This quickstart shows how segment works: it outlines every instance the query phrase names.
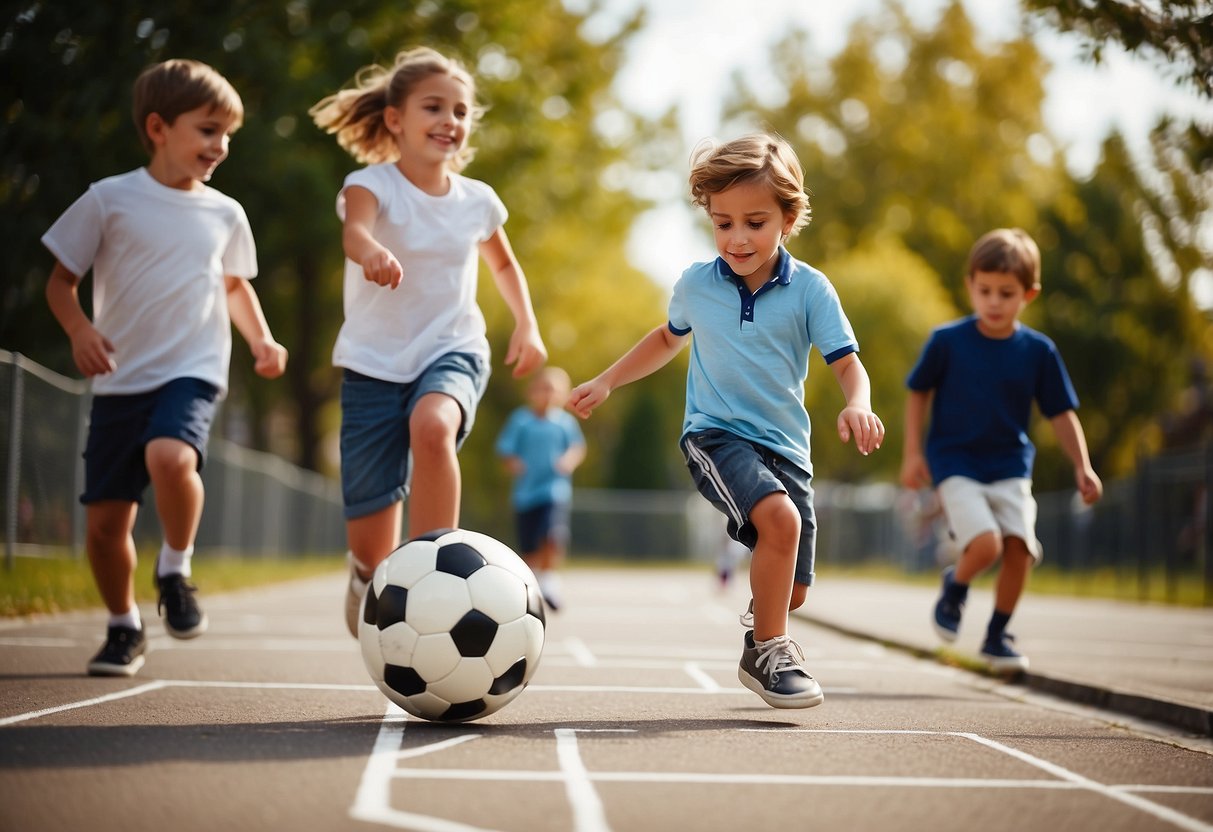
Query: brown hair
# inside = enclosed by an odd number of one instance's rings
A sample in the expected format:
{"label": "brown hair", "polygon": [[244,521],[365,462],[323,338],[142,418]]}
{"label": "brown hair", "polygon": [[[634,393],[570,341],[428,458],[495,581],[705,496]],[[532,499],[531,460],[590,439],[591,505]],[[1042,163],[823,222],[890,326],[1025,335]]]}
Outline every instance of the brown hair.
{"label": "brown hair", "polygon": [[795,218],[788,236],[794,235],[811,221],[811,212],[808,196],[804,189],[804,177],[801,165],[790,145],[777,135],[756,132],[720,145],[709,139],[702,140],[692,152],[689,182],[693,204],[708,210],[710,197],[740,183],[760,183],[770,186],[783,213]]}
{"label": "brown hair", "polygon": [[155,149],[146,131],[147,117],[155,112],[168,124],[172,125],[178,116],[206,105],[226,117],[234,117],[237,126],[242,123],[244,112],[241,98],[227,79],[207,64],[187,59],[172,59],[147,67],[134,82],[132,114],[141,143],[150,154]]}
{"label": "brown hair", "polygon": [[1041,256],[1036,242],[1024,230],[1017,228],[1000,228],[989,232],[980,237],[970,250],[966,274],[970,278],[977,272],[1000,272],[1014,275],[1027,291],[1040,288]]}
{"label": "brown hair", "polygon": [[[466,84],[474,102],[475,96],[475,82],[468,70],[458,61],[427,47],[398,52],[391,70],[377,65],[365,66],[356,74],[354,85],[324,98],[308,111],[317,125],[337,138],[338,143],[358,161],[367,164],[397,161],[399,155],[395,140],[384,122],[383,113],[388,106],[397,107],[403,104],[417,83],[435,74],[448,75]],[[465,168],[474,155],[474,148],[465,146],[452,161],[451,166],[456,173]],[[469,134],[483,114],[483,108],[475,105],[469,111]]]}

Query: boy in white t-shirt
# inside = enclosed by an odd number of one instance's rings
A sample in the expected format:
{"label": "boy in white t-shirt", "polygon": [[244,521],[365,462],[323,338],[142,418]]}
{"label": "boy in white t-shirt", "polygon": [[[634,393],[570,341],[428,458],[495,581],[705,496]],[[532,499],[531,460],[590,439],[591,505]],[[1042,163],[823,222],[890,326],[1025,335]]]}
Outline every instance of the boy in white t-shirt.
{"label": "boy in white t-shirt", "polygon": [[[197,604],[189,566],[204,501],[201,471],[217,401],[226,393],[233,323],[251,347],[257,374],[270,379],[283,374],[288,353],[272,336],[249,280],[257,273],[254,238],[241,205],[204,184],[227,155],[230,137],[243,121],[243,102],[228,81],[209,66],[190,60],[169,60],[147,68],[135,82],[133,116],[141,141],[151,157],[146,167],[95,182],[53,225],[41,240],[57,259],[45,291],[52,312],[69,337],[76,367],[92,381],[94,395],[85,454],[86,480],[81,500],[87,507],[86,547],[97,586],[110,615],[105,644],[88,665],[89,675],[132,676],[143,666],[146,641],[132,583],[137,554],[132,534],[138,508],[150,481],[164,538],[155,569],[159,611],[165,615],[167,631],[176,638],[193,638],[206,630],[208,620]],[[93,274],[93,321],[84,314],[78,295],[78,284],[91,267]]]}

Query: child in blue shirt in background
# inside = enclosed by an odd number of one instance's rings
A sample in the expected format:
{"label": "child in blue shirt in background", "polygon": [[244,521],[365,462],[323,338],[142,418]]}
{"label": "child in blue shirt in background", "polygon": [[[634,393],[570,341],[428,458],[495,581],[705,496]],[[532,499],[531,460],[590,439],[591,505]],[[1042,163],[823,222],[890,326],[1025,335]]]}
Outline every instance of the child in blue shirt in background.
{"label": "child in blue shirt in background", "polygon": [[575,418],[563,409],[568,399],[571,385],[568,374],[560,368],[549,367],[538,373],[527,388],[528,406],[520,407],[511,414],[497,439],[496,448],[513,478],[512,501],[515,510],[520,554],[536,574],[544,600],[554,612],[562,606],[556,571],[563,561],[569,540],[572,491],[571,475],[584,459],[586,451],[583,435]]}
{"label": "child in blue shirt in background", "polygon": [[815,522],[809,448],[810,424],[803,397],[810,350],[817,346],[841,387],[846,401],[835,426],[843,443],[854,437],[857,449],[865,455],[881,446],[885,429],[870,405],[870,381],[858,355],[858,344],[832,285],[821,272],[792,258],[782,244],[810,221],[802,167],[788,143],[776,135],[754,134],[723,144],[703,143],[693,152],[690,182],[692,199],[712,218],[718,259],[688,267],[673,289],[667,323],[656,327],[602,374],[573,390],[568,407],[584,419],[618,387],[649,375],[668,363],[690,340],[691,348],[681,446],[699,492],[728,517],[728,533],[751,549],[752,628],[744,636],[738,680],[774,708],[808,708],[823,702],[821,687],[805,668],[803,650],[788,634],[788,612],[803,604],[814,578]]}
{"label": "child in blue shirt in background", "polygon": [[[1033,401],[1051,422],[1060,445],[1073,464],[1077,489],[1086,504],[1099,500],[1103,486],[1090,464],[1085,438],[1075,411],[1079,402],[1057,349],[1049,338],[1019,322],[1020,313],[1040,292],[1040,251],[1031,237],[1020,229],[996,229],[981,237],[971,249],[965,280],[974,314],[935,329],[907,380],[909,388],[901,482],[911,489],[935,484],[952,533],[962,551],[958,564],[944,570],[942,593],[934,609],[935,630],[945,642],[956,641],[970,582],[1001,558],[994,607],[981,652],[996,672],[1026,671],[1029,660],[1015,649],[1005,628],[1025,588],[1029,571],[1043,556],[1035,531],[1037,508],[1030,487],[1035,451],[1028,432]],[[932,413],[924,456],[921,439],[928,404]]]}

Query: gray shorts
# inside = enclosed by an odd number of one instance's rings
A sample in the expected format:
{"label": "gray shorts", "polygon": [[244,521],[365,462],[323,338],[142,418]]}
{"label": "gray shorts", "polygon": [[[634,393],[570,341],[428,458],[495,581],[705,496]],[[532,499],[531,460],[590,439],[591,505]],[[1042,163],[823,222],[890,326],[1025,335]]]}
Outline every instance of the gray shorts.
{"label": "gray shorts", "polygon": [[343,374],[341,393],[342,424],[340,433],[341,475],[345,518],[350,519],[370,515],[407,497],[410,471],[410,445],[409,418],[414,407],[424,394],[436,392],[450,396],[460,405],[463,417],[456,441],[457,449],[471,430],[477,407],[487,385],[490,371],[486,360],[478,354],[450,353],[439,358],[413,382],[402,383],[383,381],[346,369]]}
{"label": "gray shorts", "polygon": [[757,542],[757,531],[749,520],[749,514],[758,501],[772,493],[785,492],[800,513],[802,525],[794,581],[810,587],[814,582],[816,525],[810,474],[777,453],[724,430],[710,429],[685,435],[680,442],[689,470],[699,492],[728,519],[727,529],[730,536],[752,550]]}

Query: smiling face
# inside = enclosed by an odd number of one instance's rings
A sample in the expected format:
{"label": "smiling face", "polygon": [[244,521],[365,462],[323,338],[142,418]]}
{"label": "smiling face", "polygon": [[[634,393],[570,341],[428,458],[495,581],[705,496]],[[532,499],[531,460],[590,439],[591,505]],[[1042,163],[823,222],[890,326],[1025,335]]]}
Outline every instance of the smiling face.
{"label": "smiling face", "polygon": [[1009,337],[1014,333],[1019,315],[1027,305],[1038,293],[1037,289],[1026,289],[1018,276],[1008,272],[986,271],[977,270],[965,279],[970,301],[978,319],[978,330],[987,337],[1000,339]]}
{"label": "smiling face", "polygon": [[754,288],[754,284],[760,285],[770,278],[780,244],[791,229],[795,218],[785,217],[771,187],[762,182],[742,182],[710,196],[707,207],[714,226],[714,236],[717,251],[734,272]]}
{"label": "smiling face", "polygon": [[167,186],[184,190],[194,190],[209,180],[217,167],[228,156],[230,139],[240,123],[238,116],[226,114],[210,105],[205,105],[180,114],[170,125],[156,112],[147,117],[146,131],[153,148],[153,155],[148,168],[156,179]]}
{"label": "smiling face", "polygon": [[400,107],[386,107],[384,117],[389,130],[395,137],[403,164],[450,168],[458,155],[466,147],[473,109],[473,93],[466,83],[454,76],[447,74],[432,74],[416,82]]}

